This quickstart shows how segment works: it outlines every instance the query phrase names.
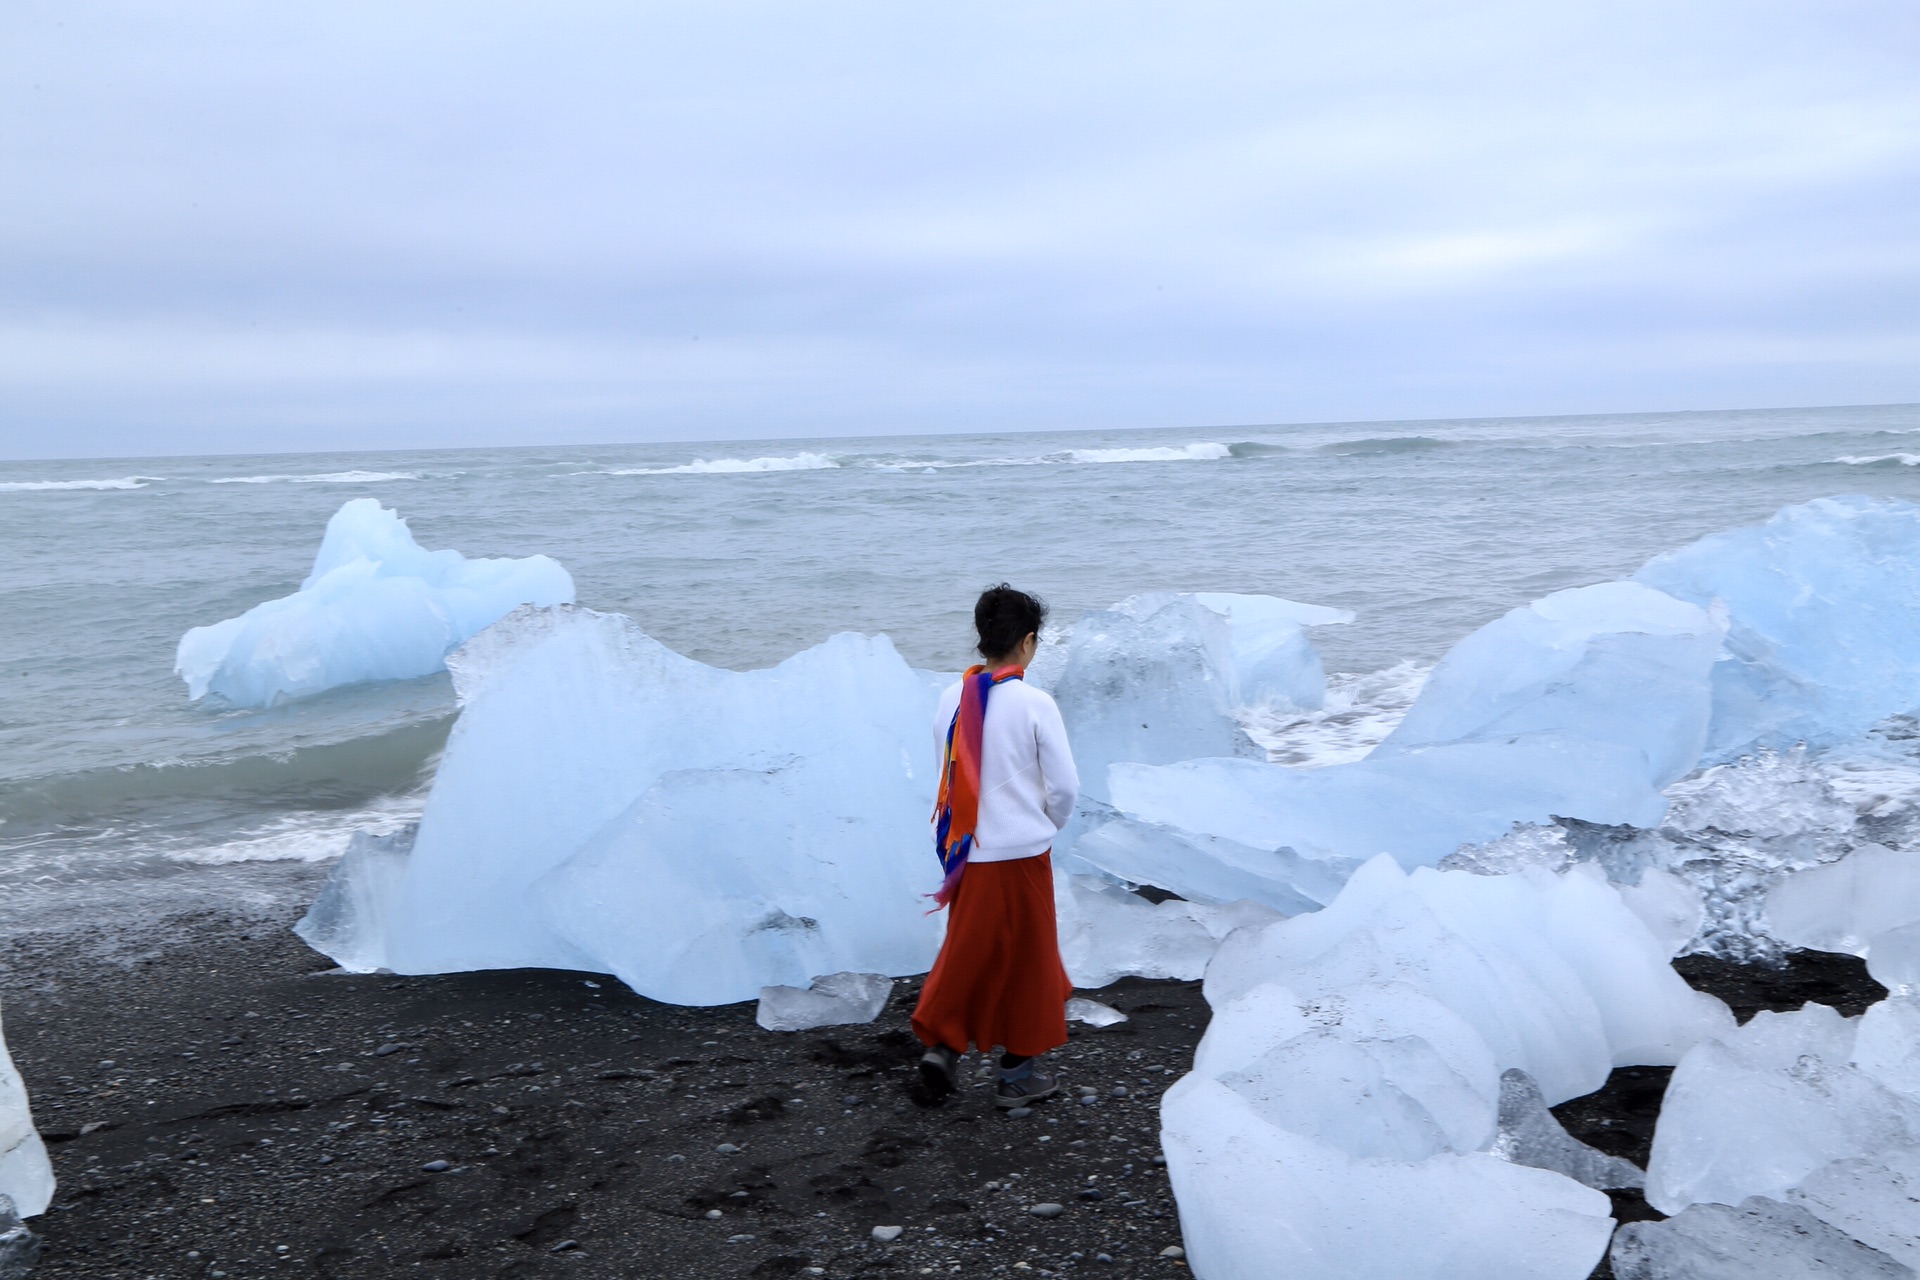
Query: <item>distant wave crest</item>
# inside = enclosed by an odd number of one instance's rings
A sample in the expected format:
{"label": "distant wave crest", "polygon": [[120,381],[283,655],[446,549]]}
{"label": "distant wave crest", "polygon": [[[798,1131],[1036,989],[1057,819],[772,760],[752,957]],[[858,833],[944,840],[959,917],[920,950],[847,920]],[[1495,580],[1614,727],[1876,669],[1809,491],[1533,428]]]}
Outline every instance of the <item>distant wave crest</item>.
{"label": "distant wave crest", "polygon": [[402,473],[353,470],[343,472],[299,475],[271,475],[215,478],[207,482],[215,484],[320,483],[371,483],[418,480],[422,477],[416,473]]}
{"label": "distant wave crest", "polygon": [[1836,463],[1855,466],[1920,466],[1920,454],[1906,453],[1894,453],[1885,455],[1865,456],[1842,456],[1832,460]]}
{"label": "distant wave crest", "polygon": [[635,468],[612,470],[606,474],[619,475],[719,474],[758,473],[807,470],[836,469],[841,465],[832,458],[823,454],[805,452],[794,455],[762,457],[747,459],[732,458],[698,459],[684,465],[659,468]]}
{"label": "distant wave crest", "polygon": [[1452,442],[1424,436],[1367,438],[1336,442],[1320,446],[1316,452],[1343,455],[1415,453],[1449,447]]}
{"label": "distant wave crest", "polygon": [[128,490],[146,488],[150,482],[164,478],[144,476],[121,477],[123,478],[0,482],[0,491],[103,490]]}
{"label": "distant wave crest", "polygon": [[1074,449],[1061,455],[1065,461],[1077,464],[1222,460],[1233,455],[1228,445],[1214,442],[1200,442],[1176,447],[1110,448]]}

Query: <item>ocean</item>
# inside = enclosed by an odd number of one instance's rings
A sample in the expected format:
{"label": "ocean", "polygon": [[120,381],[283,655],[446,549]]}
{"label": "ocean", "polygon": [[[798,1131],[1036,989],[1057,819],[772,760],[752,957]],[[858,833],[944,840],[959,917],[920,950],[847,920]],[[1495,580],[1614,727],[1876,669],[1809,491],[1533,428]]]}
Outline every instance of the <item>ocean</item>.
{"label": "ocean", "polygon": [[347,499],[371,495],[406,517],[421,545],[486,556],[550,555],[572,571],[582,605],[629,614],[662,642],[704,662],[741,669],[770,665],[841,630],[888,634],[913,665],[951,671],[969,660],[971,600],[1000,579],[1042,595],[1058,624],[1143,590],[1259,592],[1355,611],[1354,623],[1313,633],[1333,678],[1335,716],[1265,728],[1273,758],[1304,766],[1352,758],[1389,726],[1427,668],[1457,639],[1508,609],[1554,590],[1625,576],[1650,556],[1809,498],[1845,493],[1920,499],[1920,406],[1871,407],[1168,430],[0,463],[0,899],[0,926],[30,917],[38,900],[184,882],[241,864],[327,861],[359,830],[391,831],[416,817],[455,710],[447,676],[355,687],[260,712],[189,703],[172,663],[181,634],[294,590],[307,572],[327,518]]}

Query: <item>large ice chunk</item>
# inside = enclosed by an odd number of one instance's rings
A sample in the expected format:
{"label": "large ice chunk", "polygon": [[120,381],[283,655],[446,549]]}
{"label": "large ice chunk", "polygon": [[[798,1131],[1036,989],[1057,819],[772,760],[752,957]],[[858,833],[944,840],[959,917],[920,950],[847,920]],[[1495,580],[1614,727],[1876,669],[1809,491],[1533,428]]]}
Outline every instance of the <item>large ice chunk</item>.
{"label": "large ice chunk", "polygon": [[1620,1229],[1611,1248],[1610,1259],[1615,1280],[1796,1280],[1814,1276],[1839,1280],[1912,1280],[1914,1271],[1827,1224],[1803,1208],[1756,1195],[1736,1206],[1700,1203],[1665,1221],[1630,1223]]}
{"label": "large ice chunk", "polygon": [[1354,859],[1302,857],[1289,848],[1265,849],[1169,826],[1115,817],[1093,828],[1074,842],[1073,853],[1080,859],[1129,883],[1151,885],[1194,901],[1221,904],[1246,899],[1265,904],[1287,915],[1313,910],[1331,901],[1360,861]]}
{"label": "large ice chunk", "polygon": [[520,559],[469,559],[454,550],[426,551],[416,543],[404,520],[372,498],[348,500],[330,519],[312,570],[296,593],[257,605],[240,616],[187,631],[177,648],[176,671],[187,683],[193,701],[212,693],[237,706],[264,706],[357,682],[412,678],[438,671],[452,650],[521,604],[553,605],[572,601],[575,587],[566,569],[541,554]]}
{"label": "large ice chunk", "polygon": [[1517,824],[1568,817],[1609,825],[1654,826],[1667,809],[1660,789],[1692,768],[1706,733],[1709,711],[1708,680],[1721,640],[1721,626],[1707,611],[1637,584],[1614,583],[1556,593],[1495,621],[1464,639],[1438,665],[1399,727],[1363,761],[1317,769],[1297,769],[1246,760],[1196,759],[1165,765],[1115,763],[1109,777],[1113,805],[1131,817],[1264,849],[1286,847],[1309,857],[1363,858],[1387,851],[1407,865],[1431,865],[1464,844],[1492,841]]}
{"label": "large ice chunk", "polygon": [[1095,877],[1055,871],[1055,898],[1060,950],[1067,971],[1076,988],[1097,989],[1126,976],[1191,980],[1201,976],[1223,937],[1243,925],[1265,925],[1278,917],[1273,909],[1252,901],[1215,905],[1176,899],[1155,903]]}
{"label": "large ice chunk", "polygon": [[1584,1280],[1605,1249],[1613,1225],[1608,1197],[1558,1174],[1507,1162],[1487,1153],[1441,1154],[1416,1162],[1360,1159],[1328,1142],[1286,1130],[1265,1118],[1248,1099],[1220,1081],[1195,1072],[1169,1089],[1162,1104],[1162,1136],[1192,1272],[1206,1280],[1267,1280],[1275,1276],[1331,1280]]}
{"label": "large ice chunk", "polygon": [[1803,869],[1785,878],[1767,893],[1765,905],[1766,927],[1773,936],[1793,946],[1865,956],[1875,937],[1901,927],[1920,923],[1920,854],[1869,844],[1832,863]]}
{"label": "large ice chunk", "polygon": [[1304,633],[1307,627],[1352,621],[1350,612],[1257,595],[1152,593],[1132,597],[1080,619],[1065,645],[1036,662],[1031,677],[1052,689],[1074,746],[1084,795],[1097,802],[1107,799],[1107,768],[1116,761],[1163,763],[1200,757],[1261,755],[1242,729],[1235,712],[1244,706],[1316,708],[1325,697],[1325,675],[1318,655]]}
{"label": "large ice chunk", "polygon": [[1326,679],[1319,653],[1306,637],[1306,628],[1351,623],[1355,616],[1351,611],[1302,603],[1266,595],[1219,593],[1195,593],[1194,600],[1227,619],[1239,706],[1317,710],[1325,703]]}
{"label": "large ice chunk", "polygon": [[929,968],[945,919],[924,914],[938,868],[927,849],[926,820],[933,794],[932,687],[882,638],[840,635],[769,670],[732,673],[670,652],[622,616],[564,607],[521,611],[469,643],[450,662],[463,706],[396,887],[384,895],[372,884],[371,867],[343,861],[335,876],[364,876],[367,883],[328,892],[347,908],[313,924],[309,937],[344,965],[418,973],[506,967],[554,967],[614,973],[642,994],[668,1002],[705,1004],[754,999],[765,985],[805,986],[814,975],[851,971],[904,975]]}
{"label": "large ice chunk", "polygon": [[1756,745],[1790,746],[1799,741],[1824,744],[1852,739],[1887,716],[1920,708],[1920,506],[1901,501],[1847,495],[1786,507],[1762,525],[1724,531],[1648,562],[1634,580],[1682,599],[1724,610],[1728,625],[1726,657],[1713,671],[1714,712],[1707,752],[1711,759],[1728,759]]}
{"label": "large ice chunk", "polygon": [[1279,982],[1306,997],[1357,983],[1405,982],[1459,1013],[1486,1040],[1501,1068],[1518,1067],[1534,1077],[1551,1104],[1600,1088],[1613,1066],[1672,1064],[1700,1041],[1732,1027],[1731,1015],[1721,1002],[1691,989],[1668,964],[1668,952],[1593,866],[1584,865],[1562,874],[1531,869],[1505,876],[1400,869],[1390,857],[1379,857],[1363,865],[1332,904],[1318,912],[1229,935],[1206,974],[1206,997],[1216,1008],[1264,981]]}
{"label": "large ice chunk", "polygon": [[1270,1124],[1327,1143],[1356,1158],[1419,1161],[1442,1152],[1463,1154],[1486,1149],[1494,1138],[1500,1085],[1493,1055],[1471,1025],[1443,1005],[1405,983],[1361,983],[1307,1000],[1276,984],[1262,984],[1216,1010],[1196,1055],[1195,1070],[1229,1085]]}
{"label": "large ice chunk", "polygon": [[19,1216],[30,1217],[45,1211],[53,1195],[55,1181],[49,1157],[34,1124],[25,1085],[5,1046],[4,1037],[0,1035],[0,1194],[10,1197]]}
{"label": "large ice chunk", "polygon": [[1859,1020],[1846,1019],[1829,1007],[1811,1003],[1791,1014],[1760,1012],[1744,1026],[1696,1046],[1679,1062],[1666,1091],[1648,1169],[1647,1200],[1664,1213],[1675,1214],[1690,1204],[1710,1201],[1732,1205],[1756,1195],[1777,1198],[1827,1163],[1920,1144],[1920,1099],[1904,1096],[1853,1063]]}
{"label": "large ice chunk", "polygon": [[1125,600],[1111,609],[1089,613],[1076,623],[1066,647],[1064,665],[1052,688],[1073,747],[1084,796],[1094,801],[1107,799],[1107,767],[1118,761],[1161,763],[1198,757],[1259,755],[1232,715],[1239,696],[1228,619],[1187,596],[1159,595]]}
{"label": "large ice chunk", "polygon": [[1657,790],[1692,770],[1704,744],[1710,711],[1706,680],[1720,649],[1723,627],[1703,609],[1637,583],[1615,582],[1557,592],[1512,611],[1461,640],[1436,667],[1406,716],[1372,755],[1377,759],[1437,745],[1470,741],[1499,742],[1531,734],[1571,734],[1632,749],[1644,756],[1648,782]]}

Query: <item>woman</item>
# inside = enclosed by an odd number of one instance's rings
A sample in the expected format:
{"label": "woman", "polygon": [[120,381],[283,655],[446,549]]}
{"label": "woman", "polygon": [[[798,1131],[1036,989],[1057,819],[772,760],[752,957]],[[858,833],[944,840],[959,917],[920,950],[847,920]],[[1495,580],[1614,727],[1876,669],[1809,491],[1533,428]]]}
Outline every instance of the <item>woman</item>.
{"label": "woman", "polygon": [[1017,1107],[1055,1094],[1057,1081],[1035,1070],[1033,1058],[1066,1042],[1065,1003],[1072,990],[1058,950],[1050,853],[1052,841],[1072,813],[1079,783],[1058,708],[1048,694],[1023,683],[1024,667],[1032,660],[1046,609],[1033,597],[1003,584],[984,591],[973,610],[983,663],[944,693],[934,725],[942,751],[941,781],[935,815],[935,840],[945,877],[935,902],[951,908],[945,941],[924,986],[912,1020],[915,1033],[927,1049],[920,1062],[921,1075],[936,1095],[957,1089],[959,1061],[973,1044],[983,1052],[1002,1047],[995,1102],[999,1107]]}

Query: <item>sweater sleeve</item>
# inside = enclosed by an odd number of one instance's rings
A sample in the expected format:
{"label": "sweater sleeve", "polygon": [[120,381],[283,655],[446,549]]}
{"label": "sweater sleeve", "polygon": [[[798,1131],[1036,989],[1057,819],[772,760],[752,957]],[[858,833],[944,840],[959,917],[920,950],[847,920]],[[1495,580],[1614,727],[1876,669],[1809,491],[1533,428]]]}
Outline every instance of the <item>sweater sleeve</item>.
{"label": "sweater sleeve", "polygon": [[1072,814],[1079,790],[1079,778],[1071,753],[1063,721],[1056,703],[1043,693],[1035,704],[1034,723],[1038,758],[1044,782],[1046,815],[1057,829],[1064,827]]}

